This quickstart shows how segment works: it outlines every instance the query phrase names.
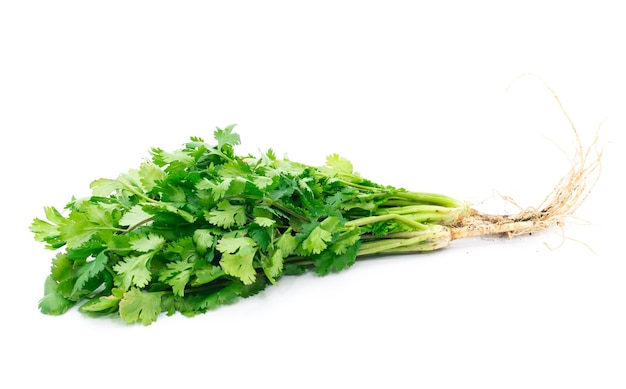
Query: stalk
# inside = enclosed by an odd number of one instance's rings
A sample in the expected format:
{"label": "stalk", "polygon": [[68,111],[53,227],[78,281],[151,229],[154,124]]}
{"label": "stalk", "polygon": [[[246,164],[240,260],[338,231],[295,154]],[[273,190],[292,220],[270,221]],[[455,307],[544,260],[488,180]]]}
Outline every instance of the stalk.
{"label": "stalk", "polygon": [[357,256],[391,253],[423,252],[436,250],[448,246],[451,240],[450,230],[442,226],[432,225],[422,231],[392,234],[383,237],[379,237],[372,239],[365,239],[357,252]]}

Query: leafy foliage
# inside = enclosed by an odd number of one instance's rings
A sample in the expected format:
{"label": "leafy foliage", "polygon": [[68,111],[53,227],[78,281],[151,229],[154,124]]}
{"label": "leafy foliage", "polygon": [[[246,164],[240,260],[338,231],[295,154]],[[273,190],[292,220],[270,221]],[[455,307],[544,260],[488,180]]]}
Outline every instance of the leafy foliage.
{"label": "leafy foliage", "polygon": [[151,149],[151,159],[115,178],[101,178],[91,182],[92,197],[72,200],[63,212],[51,207],[44,207],[45,219],[35,218],[30,228],[36,240],[44,243],[47,249],[60,251],[53,260],[50,275],[45,282],[44,297],[38,302],[42,313],[59,315],[81,302],[80,311],[91,316],[118,314],[125,322],[151,324],[163,313],[170,315],[176,312],[192,316],[255,294],[287,274],[298,274],[310,270],[322,275],[343,270],[353,265],[364,243],[368,253],[389,252],[386,237],[402,241],[396,234],[428,231],[430,224],[419,222],[425,218],[406,211],[413,204],[439,205],[437,212],[454,215],[467,210],[463,203],[438,195],[432,197],[374,183],[355,174],[351,161],[334,154],[328,157],[325,166],[313,167],[277,157],[271,149],[257,157],[235,154],[234,147],[240,144],[240,136],[230,126],[214,131],[215,145],[206,144],[202,138],[194,137],[179,150]]}

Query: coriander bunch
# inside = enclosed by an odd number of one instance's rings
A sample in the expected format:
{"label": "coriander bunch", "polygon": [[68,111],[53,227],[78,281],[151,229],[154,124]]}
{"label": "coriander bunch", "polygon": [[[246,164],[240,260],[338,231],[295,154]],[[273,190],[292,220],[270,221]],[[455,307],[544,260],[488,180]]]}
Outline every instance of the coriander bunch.
{"label": "coriander bunch", "polygon": [[[194,316],[252,295],[277,282],[284,276],[312,271],[321,275],[346,269],[362,256],[437,250],[448,246],[453,239],[488,234],[511,234],[533,232],[558,224],[580,201],[550,201],[541,209],[513,215],[485,215],[471,208],[467,203],[444,195],[411,191],[375,183],[355,173],[349,161],[335,154],[327,156],[325,166],[315,167],[277,157],[271,149],[258,156],[235,154],[240,138],[232,125],[215,131],[213,145],[195,136],[180,149],[170,152],[157,148],[151,149],[151,158],[138,167],[111,179],[99,179],[91,182],[92,197],[71,200],[61,212],[54,207],[44,207],[45,220],[36,217],[30,228],[36,238],[56,253],[39,307],[43,313],[58,315],[78,304],[81,312],[94,316],[117,315],[126,322],[153,323],[162,313]],[[561,185],[567,194],[583,194],[587,176],[595,171],[581,154],[581,161]]]}

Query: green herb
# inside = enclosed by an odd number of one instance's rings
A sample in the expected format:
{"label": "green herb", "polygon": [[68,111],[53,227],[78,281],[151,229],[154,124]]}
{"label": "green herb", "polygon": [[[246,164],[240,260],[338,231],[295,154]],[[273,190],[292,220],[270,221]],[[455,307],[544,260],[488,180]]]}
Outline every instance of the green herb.
{"label": "green herb", "polygon": [[44,207],[45,220],[36,218],[30,228],[36,238],[52,250],[64,249],[52,261],[51,273],[45,283],[45,295],[38,305],[43,313],[59,315],[79,303],[81,312],[91,315],[118,315],[127,322],[153,323],[161,313],[193,316],[252,295],[279,281],[282,276],[313,271],[320,275],[343,270],[354,264],[357,258],[370,255],[430,251],[446,247],[453,239],[486,234],[512,234],[536,231],[557,224],[572,206],[555,211],[546,206],[535,212],[509,216],[484,215],[463,202],[444,195],[409,191],[372,182],[355,173],[349,161],[335,154],[328,156],[325,166],[315,167],[276,157],[272,149],[258,156],[236,154],[234,149],[241,139],[230,126],[213,132],[217,145],[210,145],[200,138],[192,138],[182,149],[170,152],[153,147],[150,160],[114,179],[99,179],[91,183],[92,196],[84,199],[73,199],[62,212],[53,207]]}

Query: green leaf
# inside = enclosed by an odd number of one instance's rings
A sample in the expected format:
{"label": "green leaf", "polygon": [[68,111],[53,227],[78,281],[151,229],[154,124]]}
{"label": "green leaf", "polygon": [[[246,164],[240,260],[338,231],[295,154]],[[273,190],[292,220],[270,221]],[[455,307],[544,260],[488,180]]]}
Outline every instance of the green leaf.
{"label": "green leaf", "polygon": [[125,293],[119,304],[119,312],[122,319],[128,323],[132,323],[140,321],[145,325],[148,325],[156,321],[158,316],[161,312],[161,301],[163,293],[157,292],[143,292],[134,288]]}
{"label": "green leaf", "polygon": [[130,241],[130,246],[133,250],[141,252],[147,252],[161,249],[165,242],[165,238],[159,235],[153,233],[149,233],[149,234],[141,236],[135,239]]}
{"label": "green leaf", "polygon": [[191,166],[195,162],[194,158],[182,150],[178,150],[171,152],[167,152],[161,149],[157,148],[153,148],[151,151],[153,158],[153,162],[158,166],[164,166],[164,165],[177,163],[185,167]]}
{"label": "green leaf", "polygon": [[210,223],[227,229],[235,225],[241,226],[246,223],[247,218],[245,212],[246,210],[244,205],[234,205],[226,200],[219,203],[217,209],[213,209],[205,213],[205,217]]}
{"label": "green leaf", "polygon": [[269,227],[276,223],[275,220],[269,218],[263,217],[255,217],[254,222],[260,226],[265,227]]}
{"label": "green leaf", "polygon": [[115,285],[127,291],[131,286],[135,286],[141,288],[146,286],[150,281],[152,276],[150,271],[147,266],[149,261],[154,254],[154,251],[137,256],[131,256],[126,258],[112,267],[118,273],[114,278]]}
{"label": "green leaf", "polygon": [[352,246],[356,243],[361,239],[361,229],[354,228],[340,234],[338,238],[334,241],[330,248],[332,252],[339,255],[344,254],[348,248]]}
{"label": "green leaf", "polygon": [[[134,226],[138,224],[143,223],[147,220],[151,219],[154,216],[144,211],[142,205],[135,205],[122,216],[118,223],[121,226]],[[148,226],[148,223],[143,224]]]}
{"label": "green leaf", "polygon": [[46,295],[40,300],[38,305],[41,312],[45,314],[52,315],[60,315],[68,311],[71,307],[75,305],[75,302],[67,299],[60,293],[55,292]]}
{"label": "green leaf", "polygon": [[215,280],[225,275],[226,274],[221,267],[212,265],[209,264],[194,271],[193,275],[195,279],[191,282],[191,286],[195,287],[201,285],[206,284]]}
{"label": "green leaf", "polygon": [[98,226],[92,224],[90,220],[86,214],[74,211],[59,225],[60,238],[65,241],[68,249],[80,247],[83,243],[87,242],[98,231]]}
{"label": "green leaf", "polygon": [[353,174],[353,167],[352,163],[348,160],[336,154],[333,154],[326,157],[326,166],[331,168],[338,173],[345,174]]}
{"label": "green leaf", "polygon": [[139,169],[139,175],[141,184],[143,188],[146,192],[149,192],[156,187],[158,182],[165,180],[168,175],[155,164],[147,161],[142,163]]}
{"label": "green leaf", "polygon": [[290,255],[295,252],[298,245],[298,241],[291,233],[291,229],[284,232],[278,240],[277,239],[276,245],[282,252],[285,257]]}
{"label": "green leaf", "polygon": [[56,281],[59,282],[69,279],[73,276],[73,263],[68,258],[67,253],[58,253],[52,261],[51,272],[50,276]]}
{"label": "green leaf", "polygon": [[255,176],[252,182],[258,189],[262,190],[269,186],[273,184],[273,179],[269,177],[263,176]]}
{"label": "green leaf", "polygon": [[51,224],[36,217],[28,229],[35,234],[35,240],[48,243],[45,248],[51,249],[55,249],[61,246],[65,243],[60,237],[59,229],[57,225]]}
{"label": "green leaf", "polygon": [[213,200],[217,201],[223,198],[228,190],[233,180],[232,178],[226,178],[219,182],[205,178],[196,184],[196,188],[199,190],[204,190],[209,191]]}
{"label": "green leaf", "polygon": [[227,236],[220,239],[216,247],[218,251],[223,253],[220,261],[220,265],[226,274],[237,277],[246,285],[253,283],[256,277],[256,270],[254,269],[253,262],[257,249],[255,241],[248,237],[243,237]]}
{"label": "green leaf", "polygon": [[267,227],[261,227],[257,225],[253,224],[248,227],[248,233],[249,235],[263,251],[267,251],[272,241],[272,237],[271,233],[272,229]]}
{"label": "green leaf", "polygon": [[91,201],[85,202],[81,205],[81,211],[84,213],[91,224],[96,225],[100,227],[107,227],[113,229],[116,222],[112,214],[118,209],[118,204],[110,204],[99,202],[93,202],[93,196]]}
{"label": "green leaf", "polygon": [[212,310],[217,308],[220,306],[231,304],[238,300],[242,294],[244,285],[233,281],[222,288],[205,296],[201,296],[197,304],[200,309],[205,310]]}
{"label": "green leaf", "polygon": [[182,259],[189,262],[194,262],[199,259],[199,255],[192,237],[188,236],[181,238],[176,241],[171,243],[167,249],[167,252],[171,253],[175,253]]}
{"label": "green leaf", "polygon": [[109,258],[107,256],[105,251],[101,251],[93,260],[88,262],[79,269],[77,273],[78,277],[76,281],[72,290],[71,294],[74,295],[83,288],[88,281],[97,275],[104,270]]}
{"label": "green leaf", "polygon": [[226,236],[219,240],[217,246],[216,245],[217,250],[223,253],[234,253],[241,248],[249,246],[253,248],[256,244],[254,240],[248,237]]}
{"label": "green leaf", "polygon": [[266,157],[271,161],[276,161],[277,159],[277,157],[273,149],[270,148],[265,154]]}
{"label": "green leaf", "polygon": [[75,302],[65,298],[62,294],[57,291],[58,283],[50,276],[45,280],[44,291],[44,297],[40,300],[38,305],[41,312],[50,315],[60,315],[68,311],[75,303]]}
{"label": "green leaf", "polygon": [[193,238],[194,243],[195,241],[197,251],[200,255],[204,255],[208,250],[210,248],[213,246],[215,239],[210,230],[206,229],[198,229],[194,231]]}
{"label": "green leaf", "polygon": [[240,144],[240,136],[232,131],[236,125],[232,124],[234,125],[230,125],[223,129],[217,128],[214,132],[214,137],[218,143],[218,148],[222,148],[224,145],[228,145],[235,146]]}
{"label": "green leaf", "polygon": [[271,257],[263,255],[261,262],[263,269],[267,277],[272,284],[276,284],[276,279],[282,275],[283,266],[284,262],[283,259],[284,257],[281,249],[276,249]]}
{"label": "green leaf", "polygon": [[195,264],[182,260],[166,264],[166,269],[162,269],[158,280],[172,286],[173,294],[183,297],[185,288],[191,276],[191,272]]}
{"label": "green leaf", "polygon": [[225,273],[238,278],[246,285],[252,284],[256,278],[256,271],[253,265],[253,260],[257,250],[256,248],[250,245],[240,247],[235,253],[224,252],[220,261],[220,265]]}
{"label": "green leaf", "polygon": [[186,201],[186,197],[185,190],[179,186],[173,185],[169,185],[165,188],[162,188],[161,201],[174,203],[176,206],[184,205]]}
{"label": "green leaf", "polygon": [[337,272],[349,267],[355,263],[357,253],[360,246],[360,241],[357,241],[356,243],[346,249],[342,254],[338,255],[329,250],[322,253],[315,258],[315,270],[318,275],[325,275],[331,272]]}
{"label": "green leaf", "polygon": [[281,275],[283,268],[283,260],[285,256],[282,251],[283,250],[277,249],[274,253],[271,258],[270,265],[267,269],[268,272],[271,277],[275,278]]}
{"label": "green leaf", "polygon": [[111,179],[101,178],[91,182],[90,187],[92,191],[93,196],[106,197],[110,196],[112,193],[121,188],[120,184],[117,180]]}
{"label": "green leaf", "polygon": [[337,217],[333,216],[330,216],[326,218],[319,224],[321,228],[332,233],[335,232],[335,231],[340,224],[341,220]]}
{"label": "green leaf", "polygon": [[119,303],[124,295],[124,291],[114,287],[111,291],[111,295],[103,296],[98,297],[90,300],[81,306],[78,311],[91,314],[107,314],[117,312],[119,309]]}
{"label": "green leaf", "polygon": [[298,186],[302,189],[308,192],[312,192],[312,190],[310,186],[309,187],[309,182],[313,181],[313,177],[305,177],[299,180],[298,181]]}
{"label": "green leaf", "polygon": [[241,298],[245,298],[256,294],[264,289],[267,284],[265,278],[259,277],[254,283],[247,285],[233,281],[216,291],[204,296],[200,296],[196,304],[199,310],[212,310],[224,305],[232,304]]}
{"label": "green leaf", "polygon": [[330,196],[326,197],[325,202],[328,206],[335,209],[339,209],[342,205],[350,200],[354,200],[356,197],[355,190],[352,188],[345,188],[337,192]]}
{"label": "green leaf", "polygon": [[302,243],[302,247],[306,252],[314,254],[318,254],[327,248],[327,243],[332,240],[332,234],[328,231],[324,229],[320,226],[316,226],[310,233],[307,237]]}

